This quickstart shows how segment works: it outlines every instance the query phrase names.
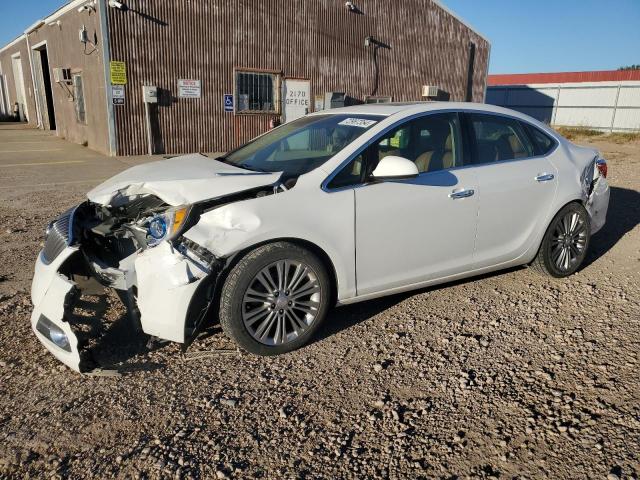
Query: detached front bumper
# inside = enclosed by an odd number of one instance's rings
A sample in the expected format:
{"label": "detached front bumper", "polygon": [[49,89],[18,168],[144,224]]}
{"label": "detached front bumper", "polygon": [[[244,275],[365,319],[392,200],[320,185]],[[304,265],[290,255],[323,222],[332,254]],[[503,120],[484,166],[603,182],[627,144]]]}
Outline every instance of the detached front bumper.
{"label": "detached front bumper", "polygon": [[69,322],[72,306],[77,295],[77,285],[58,271],[61,265],[77,252],[78,248],[68,247],[52,263],[47,265],[43,260],[42,251],[36,261],[34,278],[32,284],[31,295],[34,308],[31,318],[32,329],[39,340],[55,357],[71,368],[79,372],[85,370],[79,353],[78,339],[72,330]]}
{"label": "detached front bumper", "polygon": [[[135,254],[135,258],[124,259],[118,269],[111,269],[109,273],[118,275],[118,288],[134,289],[137,293],[136,303],[140,313],[140,323],[145,333],[164,339],[182,343],[187,340],[188,322],[194,304],[202,310],[201,302],[192,302],[200,286],[210,274],[165,243]],[[84,349],[86,341],[74,328],[74,309],[85,288],[90,288],[94,294],[97,280],[90,278],[87,282],[86,269],[76,275],[74,271],[80,265],[86,266],[87,262],[77,246],[68,246],[62,250],[52,262],[47,263],[41,251],[36,262],[31,294],[34,309],[31,318],[32,329],[39,340],[55,357],[74,370],[82,373],[91,370],[96,366],[89,352]]]}

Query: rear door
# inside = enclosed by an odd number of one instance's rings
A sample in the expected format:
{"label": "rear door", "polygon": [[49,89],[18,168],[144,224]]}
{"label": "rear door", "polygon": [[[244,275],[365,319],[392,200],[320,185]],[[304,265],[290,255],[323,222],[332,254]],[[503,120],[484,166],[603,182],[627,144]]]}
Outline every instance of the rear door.
{"label": "rear door", "polygon": [[470,134],[478,181],[479,211],[475,258],[477,268],[497,265],[514,260],[522,256],[545,225],[545,220],[552,205],[557,189],[557,170],[546,155],[541,155],[533,140],[521,122],[511,117],[490,114],[468,113],[466,117],[466,125]]}

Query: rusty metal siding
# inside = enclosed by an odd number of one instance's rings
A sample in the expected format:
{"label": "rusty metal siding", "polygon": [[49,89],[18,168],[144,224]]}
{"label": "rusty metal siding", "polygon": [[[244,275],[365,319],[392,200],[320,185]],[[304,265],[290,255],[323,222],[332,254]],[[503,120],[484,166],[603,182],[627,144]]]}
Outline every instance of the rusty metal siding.
{"label": "rusty metal siding", "polygon": [[[126,61],[128,80],[125,105],[115,107],[118,154],[144,154],[147,150],[144,111],[141,88],[144,83],[160,87],[160,103],[153,111],[157,152],[175,153],[228,150],[265,131],[272,116],[264,114],[236,114],[223,112],[223,93],[233,93],[234,68],[278,70],[284,76],[311,79],[311,96],[328,91],[344,91],[351,97],[361,100],[372,91],[374,80],[372,50],[364,47],[364,38],[371,35],[393,48],[378,50],[379,78],[378,95],[392,96],[395,101],[419,100],[421,86],[427,84],[437,85],[451,94],[451,100],[464,100],[467,87],[469,42],[475,42],[476,50],[473,83],[473,100],[483,100],[489,49],[488,42],[430,0],[359,0],[355,2],[365,15],[350,14],[342,0],[182,0],[129,0],[130,11],[109,10],[111,60]],[[200,99],[177,99],[177,82],[179,78],[201,79],[202,95]]]}
{"label": "rusty metal siding", "polygon": [[[84,144],[93,149],[108,154],[107,110],[105,100],[105,89],[104,70],[100,48],[100,23],[96,13],[78,12],[74,9],[58,17],[60,23],[56,25],[43,25],[28,34],[30,47],[46,41],[54,109],[57,135],[75,143]],[[84,99],[86,115],[86,124],[79,123],[76,119],[75,104],[73,100],[73,85],[66,85],[55,83],[53,77],[53,68],[70,68],[72,73],[81,73],[83,80]],[[86,27],[90,40],[98,39],[96,47],[87,44],[86,49],[79,40],[78,33],[82,26]],[[27,82],[33,91],[33,79],[30,75]],[[32,112],[31,117],[36,118],[35,101]],[[39,58],[35,55],[34,62]]]}
{"label": "rusty metal siding", "polygon": [[28,113],[28,124],[36,126],[38,121],[32,78],[31,67],[29,60],[27,43],[24,37],[13,45],[0,52],[0,62],[2,72],[6,79],[7,89],[9,97],[9,107],[12,112],[13,106],[17,100],[16,83],[13,70],[12,56],[19,52],[21,61],[24,80],[25,100]]}

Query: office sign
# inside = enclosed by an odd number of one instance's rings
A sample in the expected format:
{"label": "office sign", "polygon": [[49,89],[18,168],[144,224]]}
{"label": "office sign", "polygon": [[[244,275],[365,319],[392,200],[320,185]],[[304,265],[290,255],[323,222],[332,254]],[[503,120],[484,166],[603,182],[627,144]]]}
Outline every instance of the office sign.
{"label": "office sign", "polygon": [[282,108],[284,122],[289,122],[305,115],[309,112],[311,106],[310,81],[303,79],[285,79],[282,85],[283,91],[282,97],[283,109]]}

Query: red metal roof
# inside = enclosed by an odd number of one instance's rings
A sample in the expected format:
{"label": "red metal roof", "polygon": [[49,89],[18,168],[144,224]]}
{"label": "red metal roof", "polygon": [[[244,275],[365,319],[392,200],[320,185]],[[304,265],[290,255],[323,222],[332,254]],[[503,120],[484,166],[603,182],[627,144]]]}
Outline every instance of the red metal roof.
{"label": "red metal roof", "polygon": [[611,71],[564,72],[554,73],[505,74],[488,75],[488,86],[505,85],[519,85],[545,83],[593,82],[608,81],[628,81],[633,80],[640,81],[640,70],[615,70]]}

